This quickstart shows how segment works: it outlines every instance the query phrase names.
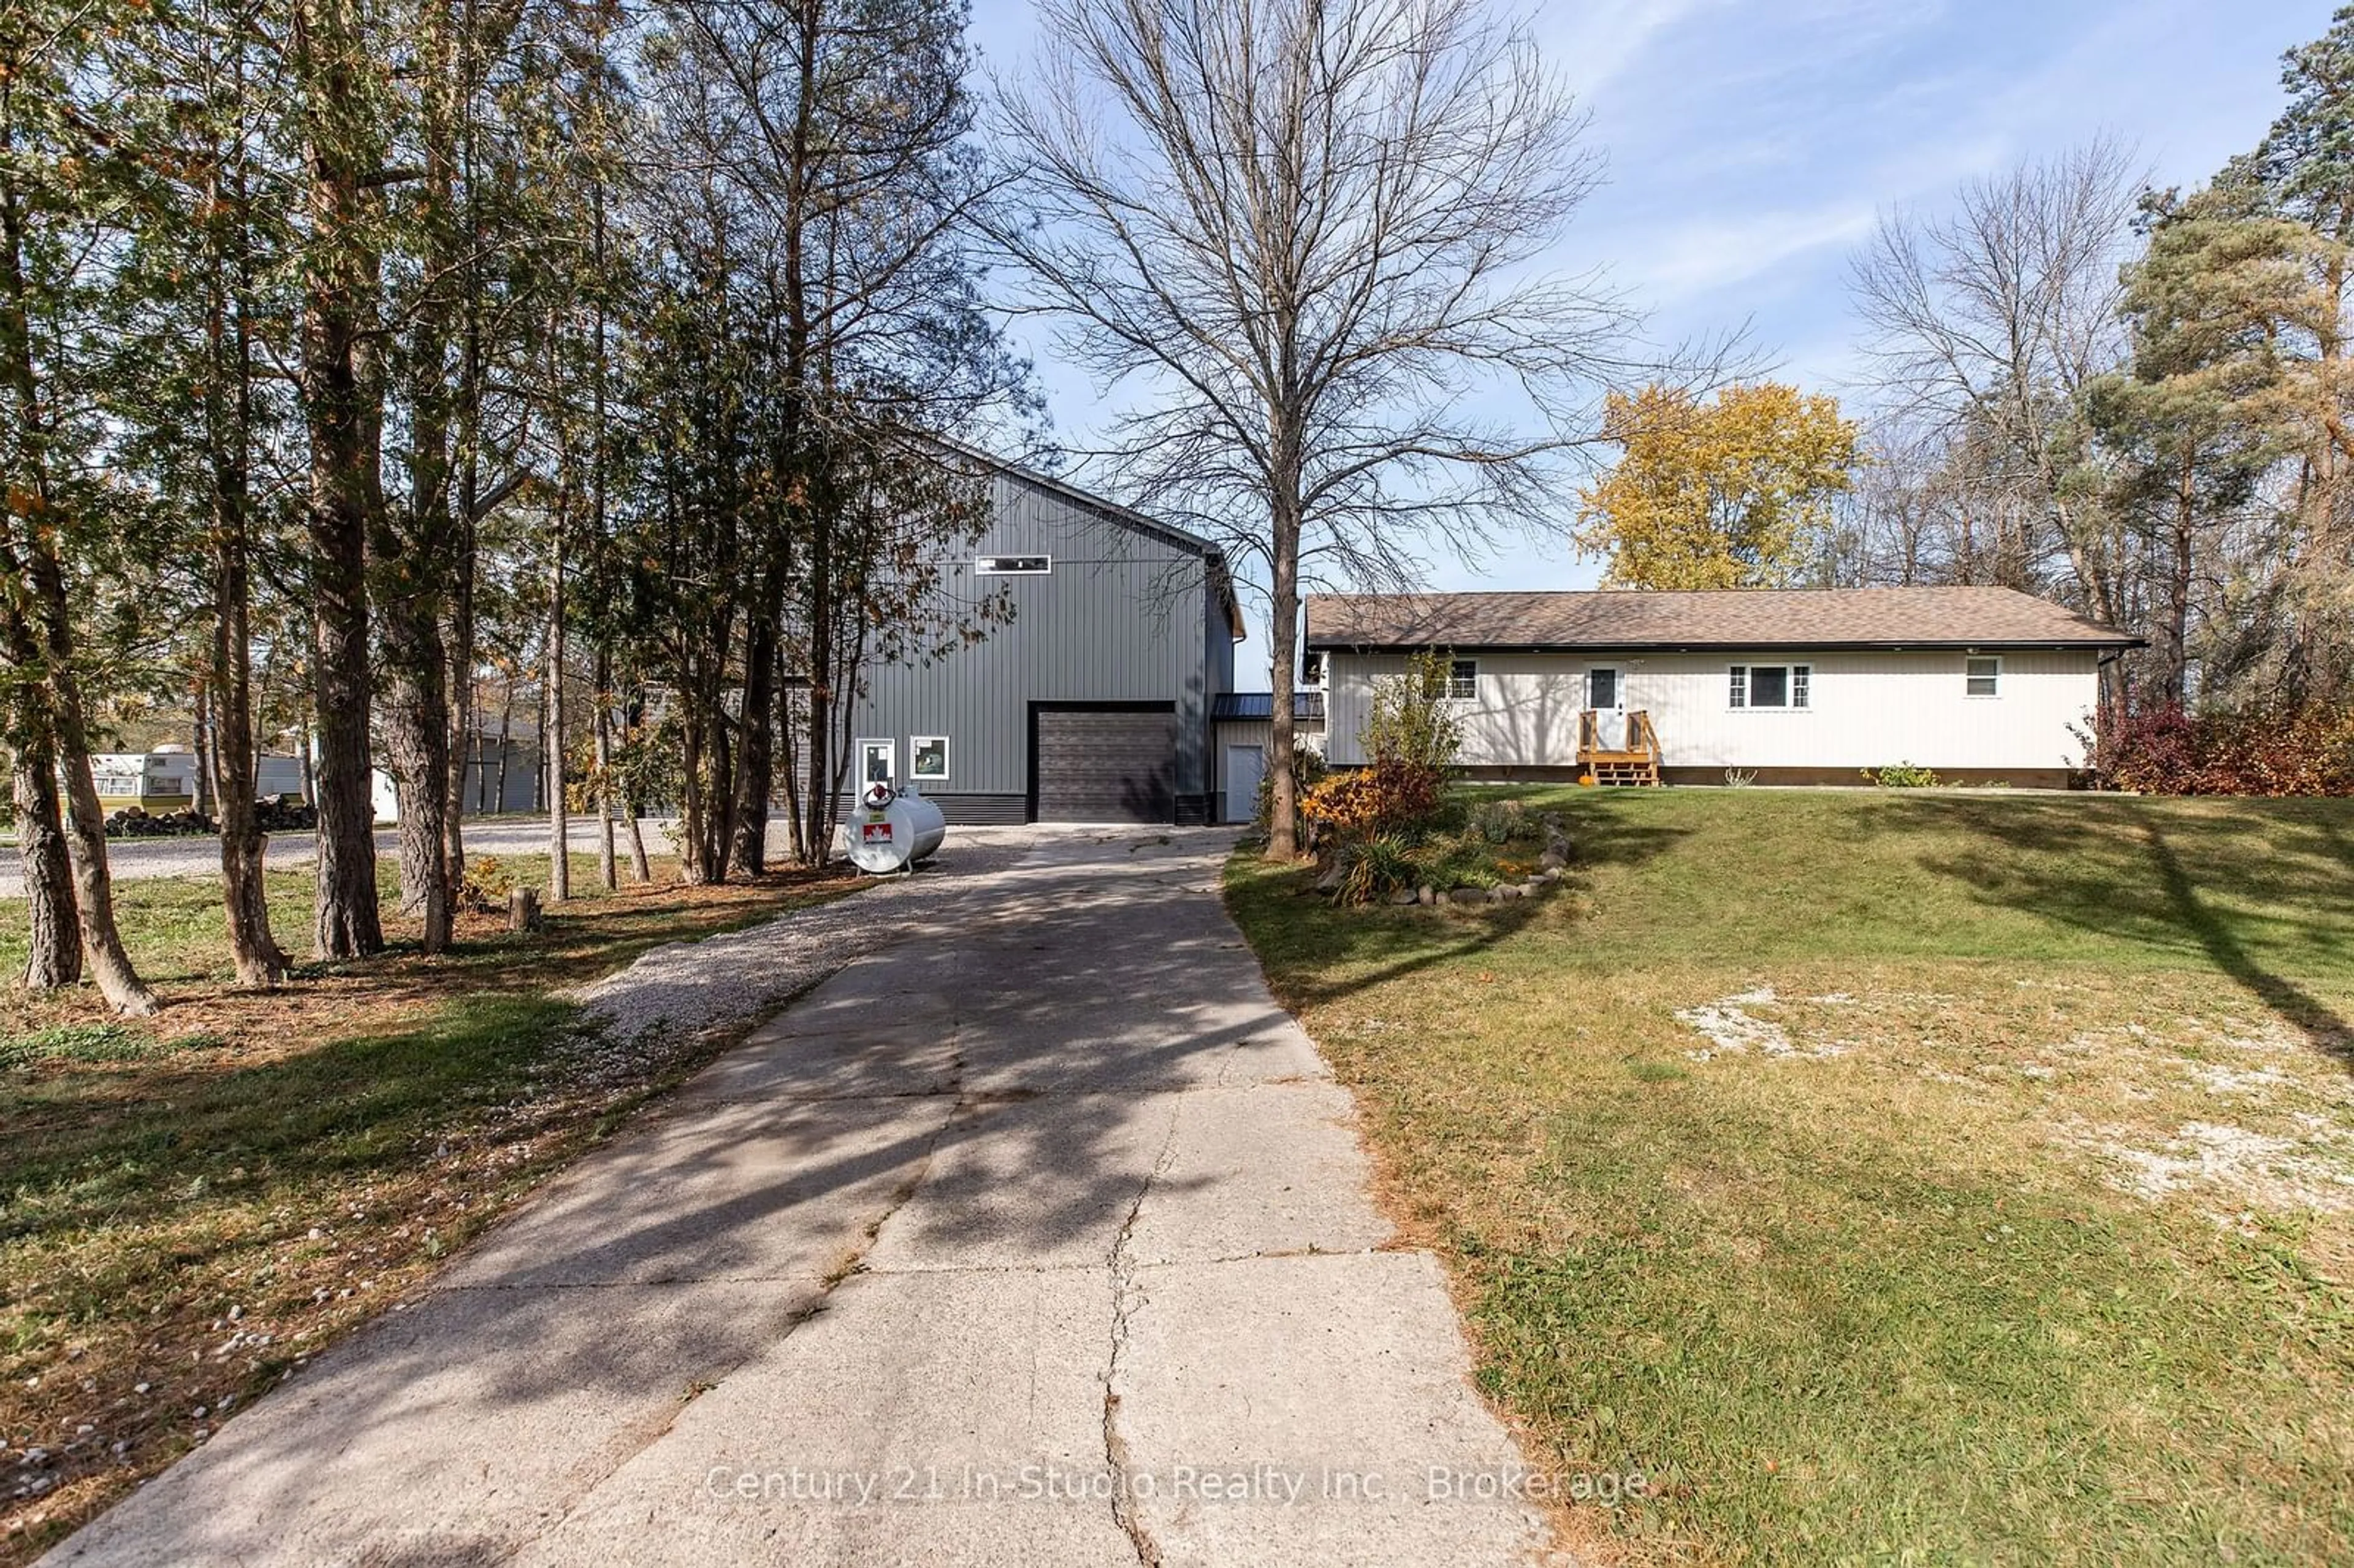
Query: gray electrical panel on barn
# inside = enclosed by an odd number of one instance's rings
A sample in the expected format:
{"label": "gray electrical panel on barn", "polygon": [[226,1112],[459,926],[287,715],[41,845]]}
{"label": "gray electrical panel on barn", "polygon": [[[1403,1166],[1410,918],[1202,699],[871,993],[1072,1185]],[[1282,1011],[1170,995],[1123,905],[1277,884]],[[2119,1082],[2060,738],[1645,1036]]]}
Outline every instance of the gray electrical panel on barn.
{"label": "gray electrical panel on barn", "polygon": [[1016,822],[1036,819],[1204,821],[1215,787],[1208,742],[1211,701],[1231,688],[1239,620],[1223,555],[1207,542],[1039,476],[1001,468],[993,476],[993,523],[970,550],[944,564],[944,592],[974,603],[1002,594],[1012,620],[989,626],[982,641],[930,662],[869,667],[852,730],[851,790],[875,769],[916,785],[957,823]]}

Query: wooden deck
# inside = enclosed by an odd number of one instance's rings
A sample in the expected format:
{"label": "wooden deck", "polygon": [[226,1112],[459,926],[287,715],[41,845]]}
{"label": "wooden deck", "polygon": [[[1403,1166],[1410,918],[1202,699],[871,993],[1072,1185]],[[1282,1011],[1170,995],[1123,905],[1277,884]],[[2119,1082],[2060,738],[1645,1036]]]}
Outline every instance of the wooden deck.
{"label": "wooden deck", "polygon": [[1596,710],[1581,711],[1577,760],[1582,771],[1580,782],[1594,785],[1657,787],[1660,782],[1661,753],[1658,735],[1647,711],[1628,712],[1626,716],[1622,748],[1606,749],[1600,744],[1600,718]]}

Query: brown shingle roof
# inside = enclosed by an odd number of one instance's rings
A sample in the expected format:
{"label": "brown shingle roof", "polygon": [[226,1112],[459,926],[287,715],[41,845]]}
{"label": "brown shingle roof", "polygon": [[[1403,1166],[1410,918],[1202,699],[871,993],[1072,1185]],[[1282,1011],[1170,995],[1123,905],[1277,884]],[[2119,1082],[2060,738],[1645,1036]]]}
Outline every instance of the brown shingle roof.
{"label": "brown shingle roof", "polygon": [[2027,593],[2001,588],[1935,587],[1780,590],[1498,592],[1309,596],[1306,641],[1310,648],[1409,648],[1736,650],[1773,648],[2065,647],[2126,648],[2141,641]]}

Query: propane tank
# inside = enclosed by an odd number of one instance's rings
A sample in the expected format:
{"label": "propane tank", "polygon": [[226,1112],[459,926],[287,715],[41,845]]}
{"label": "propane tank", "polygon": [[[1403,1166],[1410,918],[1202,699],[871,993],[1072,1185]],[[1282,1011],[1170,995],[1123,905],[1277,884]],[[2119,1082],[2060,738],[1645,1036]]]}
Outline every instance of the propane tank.
{"label": "propane tank", "polygon": [[853,863],[869,874],[882,874],[907,869],[934,854],[945,837],[945,821],[941,810],[911,787],[895,790],[888,782],[877,781],[864,791],[858,808],[843,827],[846,852]]}

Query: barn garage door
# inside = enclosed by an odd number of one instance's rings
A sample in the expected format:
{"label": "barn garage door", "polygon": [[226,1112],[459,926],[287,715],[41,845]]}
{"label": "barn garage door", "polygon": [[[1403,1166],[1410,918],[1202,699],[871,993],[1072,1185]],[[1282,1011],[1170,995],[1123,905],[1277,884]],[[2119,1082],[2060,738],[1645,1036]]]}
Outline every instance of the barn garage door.
{"label": "barn garage door", "polygon": [[1037,817],[1042,821],[1108,821],[1169,822],[1174,810],[1175,718],[1172,712],[1042,709],[1034,711]]}

